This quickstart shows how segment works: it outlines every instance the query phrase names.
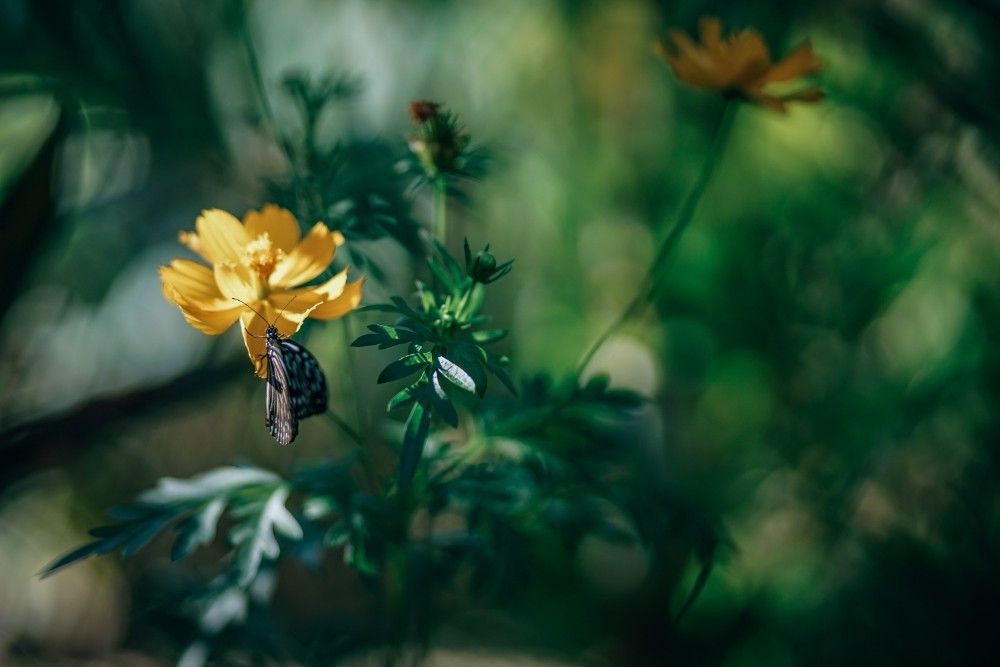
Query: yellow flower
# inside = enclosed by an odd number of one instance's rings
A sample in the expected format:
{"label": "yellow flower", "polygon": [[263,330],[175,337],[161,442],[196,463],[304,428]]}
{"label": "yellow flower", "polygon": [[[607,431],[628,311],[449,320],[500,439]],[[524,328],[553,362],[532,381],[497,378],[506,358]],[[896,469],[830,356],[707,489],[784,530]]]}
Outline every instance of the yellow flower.
{"label": "yellow flower", "polygon": [[670,66],[678,79],[696,87],[719,92],[728,96],[737,96],[783,113],[786,109],[785,104],[790,101],[816,102],[824,97],[816,85],[786,93],[778,93],[766,90],[776,83],[788,82],[798,77],[819,72],[822,68],[822,62],[813,52],[810,43],[806,41],[793,48],[780,62],[774,63],[767,46],[758,32],[750,29],[739,32],[726,39],[722,40],[722,23],[715,17],[703,17],[699,23],[701,44],[696,44],[684,33],[678,30],[671,30],[667,33],[675,49],[670,50],[661,43],[654,44],[654,49]]}
{"label": "yellow flower", "polygon": [[347,284],[347,268],[321,284],[296,288],[320,275],[332,263],[337,247],[344,243],[343,235],[317,222],[303,239],[295,217],[289,211],[269,204],[260,211],[249,211],[241,222],[229,213],[217,209],[204,211],[197,220],[195,232],[182,232],[179,240],[212,265],[208,267],[193,261],[177,259],[159,269],[165,297],[180,308],[189,324],[210,335],[219,335],[239,320],[248,352],[260,375],[266,377],[266,364],[259,363],[265,352],[264,331],[272,322],[285,337],[294,334],[307,317],[322,319],[338,318],[355,309],[361,301],[363,279]]}

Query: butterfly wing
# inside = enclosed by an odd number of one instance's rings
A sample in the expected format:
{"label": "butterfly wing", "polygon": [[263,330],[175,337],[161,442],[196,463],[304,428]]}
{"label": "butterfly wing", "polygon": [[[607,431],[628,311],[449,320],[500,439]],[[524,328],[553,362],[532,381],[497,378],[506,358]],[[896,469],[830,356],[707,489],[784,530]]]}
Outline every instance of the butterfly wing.
{"label": "butterfly wing", "polygon": [[266,406],[266,424],[271,434],[279,444],[286,445],[293,441],[298,431],[298,420],[293,409],[293,391],[281,341],[269,339],[266,342],[268,372],[265,402]]}
{"label": "butterfly wing", "polygon": [[325,376],[316,358],[302,345],[287,339],[282,339],[280,343],[281,353],[287,372],[290,390],[291,413],[297,420],[325,412],[328,407],[328,390]]}

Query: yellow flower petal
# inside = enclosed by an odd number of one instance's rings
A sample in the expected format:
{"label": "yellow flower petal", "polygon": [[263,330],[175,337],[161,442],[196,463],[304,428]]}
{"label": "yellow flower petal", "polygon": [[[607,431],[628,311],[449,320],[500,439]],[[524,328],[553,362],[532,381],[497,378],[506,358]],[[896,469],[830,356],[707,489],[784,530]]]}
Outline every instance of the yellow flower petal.
{"label": "yellow flower petal", "polygon": [[205,210],[196,222],[198,253],[214,264],[240,261],[243,257],[246,245],[250,240],[242,224],[232,215],[219,209]]}
{"label": "yellow flower petal", "polygon": [[781,61],[770,68],[758,82],[761,86],[768,83],[787,81],[800,76],[818,73],[823,67],[822,61],[814,54],[810,41],[805,41],[792,49]]}
{"label": "yellow flower petal", "polygon": [[358,307],[362,299],[362,290],[364,278],[344,286],[339,296],[334,297],[317,306],[308,316],[315,319],[332,319],[341,317],[354,310]]}
{"label": "yellow flower petal", "polygon": [[167,284],[163,287],[166,298],[179,307],[186,321],[195,328],[209,335],[218,335],[230,328],[239,317],[241,312],[246,310],[243,305],[233,302],[232,307],[227,307],[223,304],[230,303],[220,299],[210,307],[202,307],[187,301]]}
{"label": "yellow flower petal", "polygon": [[759,33],[752,29],[744,30],[724,40],[722,34],[722,23],[715,17],[703,17],[699,23],[700,44],[697,44],[681,31],[669,29],[668,36],[675,48],[673,52],[661,44],[654,47],[655,51],[664,58],[678,79],[691,85],[731,96],[740,95],[752,102],[783,112],[787,101],[817,101],[821,96],[818,90],[811,89],[790,95],[771,94],[762,90],[767,84],[790,80],[803,75],[817,73],[823,65],[807,42],[796,47],[778,64],[773,63],[768,46]]}
{"label": "yellow flower petal", "polygon": [[672,57],[681,60],[685,60],[697,57],[701,49],[683,31],[676,29],[668,29],[668,36],[677,51],[676,55],[671,54]]}
{"label": "yellow flower petal", "polygon": [[731,85],[742,86],[759,78],[772,66],[771,56],[766,44],[760,34],[753,30],[746,30],[739,34],[734,40],[732,52],[725,60],[729,70],[728,74]]}
{"label": "yellow flower petal", "polygon": [[261,293],[258,287],[256,274],[243,264],[231,263],[216,264],[214,272],[215,280],[222,295],[227,298],[240,300],[249,304],[258,300]]}
{"label": "yellow flower petal", "polygon": [[745,91],[745,95],[747,100],[758,105],[765,106],[778,113],[785,114],[787,110],[785,103],[780,99],[772,95],[766,93],[762,90],[758,88]]}
{"label": "yellow flower petal", "polygon": [[293,249],[299,242],[301,235],[300,228],[293,214],[289,211],[272,204],[266,204],[261,211],[248,211],[244,217],[244,224],[247,236],[252,240],[267,232],[275,247],[279,248],[287,253]]}
{"label": "yellow flower petal", "polygon": [[265,332],[270,323],[255,314],[245,310],[239,317],[242,327],[242,332],[245,344],[251,361],[254,365],[255,372],[258,376],[263,378],[267,376]]}
{"label": "yellow flower petal", "polygon": [[159,270],[161,281],[183,296],[187,300],[203,304],[223,297],[217,285],[212,269],[188,260],[174,259],[169,266],[161,266]]}
{"label": "yellow flower petal", "polygon": [[718,53],[721,49],[721,45],[722,23],[718,18],[706,16],[701,18],[699,22],[699,29],[701,41],[706,50],[710,53]]}
{"label": "yellow flower petal", "polygon": [[280,314],[281,318],[300,325],[310,315],[312,310],[325,299],[325,295],[315,292],[315,288],[303,288],[299,290],[291,290],[273,294],[269,298],[270,306],[276,314]]}
{"label": "yellow flower petal", "polygon": [[658,45],[657,51],[669,64],[678,79],[693,86],[716,90],[721,90],[726,83],[720,74],[715,62],[686,35],[681,31],[672,29],[668,31],[668,36],[673,43],[677,51],[676,55],[662,45]]}
{"label": "yellow flower petal", "polygon": [[198,264],[184,260],[174,260],[171,266],[160,267],[163,293],[167,300],[179,307],[187,321],[196,328],[210,335],[218,335],[230,327],[236,319],[242,307],[223,296],[217,287],[211,270]]}
{"label": "yellow flower petal", "polygon": [[312,280],[322,273],[332,262],[337,245],[335,236],[324,223],[316,223],[305,238],[299,244],[289,251],[276,267],[270,279],[271,285],[275,287],[292,287]]}
{"label": "yellow flower petal", "polygon": [[317,303],[338,297],[342,292],[347,282],[348,267],[321,284],[297,290],[291,290],[290,293],[300,293],[309,292],[315,294],[318,299]]}
{"label": "yellow flower petal", "polygon": [[180,232],[178,236],[180,242],[188,247],[198,255],[207,261],[211,261],[205,256],[198,233],[192,232]]}

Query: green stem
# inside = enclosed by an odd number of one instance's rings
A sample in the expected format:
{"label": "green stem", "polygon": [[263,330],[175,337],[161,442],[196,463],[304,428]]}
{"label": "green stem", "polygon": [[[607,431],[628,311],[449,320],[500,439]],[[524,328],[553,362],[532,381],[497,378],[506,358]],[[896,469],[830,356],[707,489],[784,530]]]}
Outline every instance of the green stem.
{"label": "green stem", "polygon": [[[247,58],[255,91],[269,128],[285,154],[295,183],[302,184],[302,180],[294,148],[288,138],[279,131],[272,106],[264,83],[259,61],[254,44],[244,4],[237,3],[241,16],[240,31]],[[311,202],[307,202],[307,206],[311,212]]]}
{"label": "green stem", "polygon": [[335,413],[332,409],[328,408],[326,415],[332,421],[347,435],[359,446],[363,447],[364,443],[361,437],[345,420]]}
{"label": "green stem", "polygon": [[642,286],[634,298],[623,312],[591,345],[581,359],[577,367],[577,376],[581,374],[597,352],[610,337],[616,333],[630,320],[640,314],[654,298],[658,289],[657,276],[692,220],[694,213],[707,186],[722,153],[735,115],[736,102],[727,102],[720,117],[709,153],[697,178],[682,205],[673,226],[660,247],[644,278]]}
{"label": "green stem", "polygon": [[351,332],[350,319],[344,317],[340,321],[345,353],[345,362],[350,372],[346,388],[353,398],[355,406],[355,416],[358,429],[362,434],[366,435],[368,422],[364,409],[357,368],[354,358],[351,353],[351,343],[354,337]]}
{"label": "green stem", "polygon": [[447,247],[447,185],[446,180],[443,174],[439,174],[434,180],[434,227],[433,229],[434,237],[442,246]]}

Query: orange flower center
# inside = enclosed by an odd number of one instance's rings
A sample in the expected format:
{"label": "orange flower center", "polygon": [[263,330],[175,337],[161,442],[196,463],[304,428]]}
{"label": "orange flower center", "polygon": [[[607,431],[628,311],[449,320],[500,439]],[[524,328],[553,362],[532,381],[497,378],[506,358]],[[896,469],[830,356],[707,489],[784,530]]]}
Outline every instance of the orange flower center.
{"label": "orange flower center", "polygon": [[279,248],[274,247],[268,233],[263,233],[253,241],[247,244],[243,263],[255,273],[259,279],[259,285],[266,289],[270,277],[278,263],[284,259],[284,251]]}

